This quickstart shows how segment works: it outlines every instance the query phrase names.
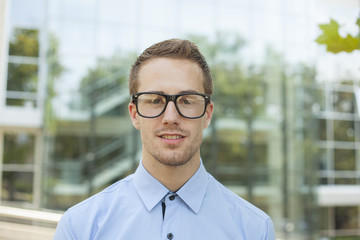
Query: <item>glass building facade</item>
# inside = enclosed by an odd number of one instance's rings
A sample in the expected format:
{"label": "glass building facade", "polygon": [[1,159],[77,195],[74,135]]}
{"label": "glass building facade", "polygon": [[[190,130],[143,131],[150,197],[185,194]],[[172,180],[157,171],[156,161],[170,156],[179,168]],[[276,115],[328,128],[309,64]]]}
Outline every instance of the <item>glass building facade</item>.
{"label": "glass building facade", "polygon": [[127,110],[129,99],[127,80],[129,69],[137,54],[153,43],[169,38],[188,38],[197,43],[211,66],[215,88],[213,99],[215,103],[215,115],[210,127],[205,132],[201,155],[207,169],[227,187],[265,211],[273,218],[278,239],[357,239],[360,235],[360,95],[359,50],[349,53],[331,54],[314,41],[320,33],[318,24],[329,22],[331,18],[336,19],[345,33],[358,34],[356,20],[360,12],[358,0],[335,1],[327,0],[255,0],[177,0],[130,1],[100,0],[0,0],[0,204],[25,208],[64,210],[134,171],[141,156],[141,144],[137,131],[132,127]]}

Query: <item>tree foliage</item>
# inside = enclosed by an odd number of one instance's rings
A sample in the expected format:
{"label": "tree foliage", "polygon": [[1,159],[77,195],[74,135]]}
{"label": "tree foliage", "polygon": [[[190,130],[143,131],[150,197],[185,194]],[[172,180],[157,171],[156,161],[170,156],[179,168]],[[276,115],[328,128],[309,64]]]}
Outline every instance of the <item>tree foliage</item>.
{"label": "tree foliage", "polygon": [[317,43],[326,45],[328,51],[333,53],[346,52],[350,53],[355,50],[360,50],[360,18],[358,18],[355,24],[359,27],[359,32],[357,36],[355,36],[348,34],[344,37],[340,35],[339,31],[340,26],[338,22],[332,19],[331,19],[329,23],[325,24],[320,24],[319,27],[322,32],[320,36],[316,39]]}
{"label": "tree foliage", "polygon": [[[28,64],[13,62],[12,63],[11,58],[8,65],[8,73],[7,90],[12,91],[33,92],[37,92],[38,72],[38,64]],[[10,57],[14,56],[27,57],[32,57],[37,58],[39,55],[39,49],[38,30],[29,29],[15,28],[13,31],[9,44],[9,53]],[[13,99],[12,102],[16,105],[21,105],[25,101],[21,99]]]}
{"label": "tree foliage", "polygon": [[60,61],[59,50],[59,42],[54,34],[48,34],[48,47],[46,56],[47,64],[47,85],[46,90],[45,113],[44,124],[46,129],[48,133],[54,133],[56,130],[56,114],[53,108],[52,101],[57,95],[55,87],[55,83],[66,70]]}
{"label": "tree foliage", "polygon": [[9,55],[13,56],[17,56],[38,57],[39,55],[39,47],[38,34],[38,30],[33,29],[29,29],[15,28],[13,31],[12,38],[11,36],[9,47]]}
{"label": "tree foliage", "polygon": [[265,79],[264,66],[256,65],[247,65],[242,61],[241,52],[245,45],[245,41],[239,35],[233,34],[217,33],[215,37],[212,41],[205,37],[201,36],[190,35],[188,38],[197,43],[208,60],[212,73],[214,81],[214,99],[222,106],[216,109],[216,113],[219,117],[223,116],[239,118],[247,122],[251,122],[263,112],[265,108],[264,96],[266,95],[267,86],[264,80]]}
{"label": "tree foliage", "polygon": [[[258,174],[254,172],[266,166],[266,162],[267,146],[262,141],[261,133],[254,128],[254,124],[265,112],[267,102],[266,97],[268,89],[266,65],[261,63],[253,64],[245,63],[243,60],[242,51],[245,45],[245,40],[238,35],[234,34],[217,33],[213,39],[199,36],[190,36],[189,38],[197,44],[207,59],[211,69],[213,79],[214,89],[213,100],[216,106],[212,125],[214,128],[213,135],[211,139],[216,142],[209,142],[205,139],[202,152],[203,156],[213,162],[213,164],[227,168],[229,166],[235,167],[236,171],[231,174],[225,171],[219,170],[215,170],[218,178],[222,181],[229,182],[241,182],[246,184],[248,192],[247,196],[249,200],[253,201],[253,179],[256,175],[257,182],[266,180],[266,173]],[[246,128],[242,130],[238,129],[217,129],[216,121],[220,118],[225,119],[237,119],[245,123]]]}

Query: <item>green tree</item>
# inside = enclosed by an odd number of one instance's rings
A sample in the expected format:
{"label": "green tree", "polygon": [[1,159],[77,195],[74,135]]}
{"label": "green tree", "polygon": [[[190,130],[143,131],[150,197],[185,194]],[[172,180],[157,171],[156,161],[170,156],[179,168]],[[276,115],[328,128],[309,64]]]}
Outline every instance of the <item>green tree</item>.
{"label": "green tree", "polygon": [[[16,57],[28,58],[29,59],[34,59],[38,58],[39,54],[39,42],[38,37],[39,33],[38,30],[32,29],[14,28],[10,39],[9,46],[9,55],[10,55],[8,67],[7,89],[8,91],[23,92],[30,92],[34,93],[37,91],[38,75],[38,65],[35,63],[20,63],[16,61],[11,60]],[[7,98],[7,105],[12,105],[21,106],[25,104],[26,99],[21,99]]]}
{"label": "green tree", "polygon": [[[34,152],[35,140],[34,136],[26,134],[4,134],[4,164],[34,164]],[[3,179],[4,183],[3,185],[4,189],[4,193],[3,200],[13,201],[17,201],[22,200],[31,202],[32,198],[32,186],[31,182],[23,182],[22,178],[26,177],[31,174],[25,174],[20,172],[12,171],[5,171]]]}
{"label": "green tree", "polygon": [[13,30],[13,34],[11,37],[9,47],[9,55],[12,56],[17,56],[38,57],[39,55],[39,47],[38,34],[38,30],[34,29],[28,29],[16,28]]}
{"label": "green tree", "polygon": [[44,113],[45,111],[44,123],[47,134],[53,135],[56,130],[56,117],[55,112],[53,108],[52,102],[54,98],[55,98],[57,94],[55,88],[55,83],[66,70],[64,66],[60,63],[59,48],[59,44],[58,40],[54,34],[48,34],[48,47],[46,56],[47,68],[47,78],[46,95],[45,106]]}
{"label": "green tree", "polygon": [[[258,205],[257,199],[253,199],[253,183],[264,177],[267,182],[266,173],[257,170],[270,171],[267,161],[267,145],[258,140],[264,137],[262,132],[254,129],[254,123],[259,120],[271,118],[267,113],[268,103],[275,104],[281,109],[281,132],[283,137],[282,146],[283,167],[282,165],[283,215],[285,221],[305,221],[309,228],[313,226],[316,218],[314,208],[316,202],[313,193],[304,194],[298,191],[298,197],[308,204],[300,205],[307,211],[301,211],[302,220],[292,219],[290,209],[292,204],[300,204],[289,197],[294,194],[289,177],[294,173],[297,177],[301,168],[304,172],[305,179],[311,181],[304,184],[312,190],[316,176],[316,154],[312,129],[314,116],[312,110],[319,97],[315,90],[314,92],[316,72],[313,67],[302,64],[289,65],[284,60],[282,56],[269,46],[266,51],[262,62],[255,64],[246,64],[241,55],[245,43],[239,36],[219,34],[213,42],[201,37],[190,38],[197,43],[208,59],[214,80],[215,121],[212,126],[216,125],[216,121],[220,118],[233,118],[240,119],[245,123],[246,131],[241,137],[233,130],[216,129],[211,136],[211,141],[220,141],[215,144],[210,144],[206,138],[202,154],[216,157],[222,166],[241,166],[236,169],[238,175],[234,176],[233,167],[224,177],[220,176],[220,181],[244,181],[248,194],[248,199]],[[286,143],[293,140],[299,145],[294,152],[300,154],[296,158],[297,169],[292,169],[288,162],[290,146]],[[304,133],[299,140],[289,139],[293,134],[294,123],[290,123],[291,119],[297,119],[296,124],[302,119],[301,131]],[[298,93],[305,93],[305,97]],[[295,189],[302,189],[303,185]],[[294,105],[300,107],[294,109]],[[214,149],[218,149],[216,154]]]}
{"label": "green tree", "polygon": [[46,63],[46,68],[47,72],[46,79],[45,98],[44,107],[44,132],[43,130],[45,145],[45,156],[46,166],[48,166],[47,171],[44,171],[44,180],[43,187],[44,197],[41,203],[47,207],[52,207],[52,205],[48,203],[53,201],[49,199],[49,192],[51,192],[54,186],[53,176],[57,174],[54,170],[53,165],[47,164],[55,157],[51,150],[52,149],[56,149],[55,141],[55,137],[57,130],[58,120],[56,116],[56,111],[53,105],[53,99],[57,96],[56,87],[55,85],[62,75],[66,70],[60,60],[59,51],[59,46],[60,44],[57,38],[53,33],[49,33],[47,36]]}
{"label": "green tree", "polygon": [[[214,87],[215,89],[213,98],[218,106],[215,111],[213,126],[216,125],[216,119],[221,117],[242,119],[246,125],[246,131],[245,144],[238,140],[235,147],[228,144],[222,145],[222,149],[219,149],[220,152],[225,151],[225,159],[234,156],[242,156],[243,159],[232,159],[238,163],[243,163],[242,169],[247,169],[241,173],[247,185],[248,193],[248,199],[253,202],[253,191],[254,173],[256,153],[254,143],[254,123],[264,112],[266,104],[266,100],[267,84],[265,80],[265,68],[262,64],[256,65],[247,65],[242,62],[241,51],[245,45],[245,41],[239,35],[218,33],[213,41],[209,41],[208,38],[193,35],[188,37],[198,44],[204,54],[208,59],[214,81]],[[245,152],[239,151],[245,147]],[[222,143],[214,143],[216,145]]]}

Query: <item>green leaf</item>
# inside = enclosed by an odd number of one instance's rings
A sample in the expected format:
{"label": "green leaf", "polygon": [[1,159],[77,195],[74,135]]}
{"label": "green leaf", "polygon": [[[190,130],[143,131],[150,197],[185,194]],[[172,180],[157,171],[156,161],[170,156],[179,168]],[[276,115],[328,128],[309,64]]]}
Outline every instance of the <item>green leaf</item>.
{"label": "green leaf", "polygon": [[342,50],[346,52],[352,52],[353,50],[360,49],[359,47],[360,45],[360,39],[352,36],[353,35],[348,34],[346,38],[342,39],[342,45],[343,49]]}
{"label": "green leaf", "polygon": [[[349,53],[357,49],[360,49],[360,41],[359,37],[355,37],[349,34],[344,38],[345,37],[340,36],[339,31],[339,25],[335,20],[331,19],[329,24],[320,24],[319,27],[322,31],[322,33],[316,40],[317,43],[326,45],[327,47],[327,51],[331,52],[336,53],[344,51]],[[360,18],[356,21],[360,29]]]}

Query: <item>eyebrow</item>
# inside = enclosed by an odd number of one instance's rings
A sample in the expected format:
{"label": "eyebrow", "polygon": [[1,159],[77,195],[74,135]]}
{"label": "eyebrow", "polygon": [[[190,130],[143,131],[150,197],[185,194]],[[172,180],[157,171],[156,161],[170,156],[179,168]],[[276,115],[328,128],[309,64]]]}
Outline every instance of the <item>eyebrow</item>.
{"label": "eyebrow", "polygon": [[[198,93],[199,95],[199,92],[195,90],[190,89],[188,90],[183,90],[177,93],[178,94],[173,94],[175,95],[187,93]],[[163,94],[169,95],[171,94],[167,94],[163,91],[150,90],[145,92],[151,92]]]}
{"label": "eyebrow", "polygon": [[187,93],[200,93],[198,91],[189,89],[189,90],[182,91],[178,94]]}

